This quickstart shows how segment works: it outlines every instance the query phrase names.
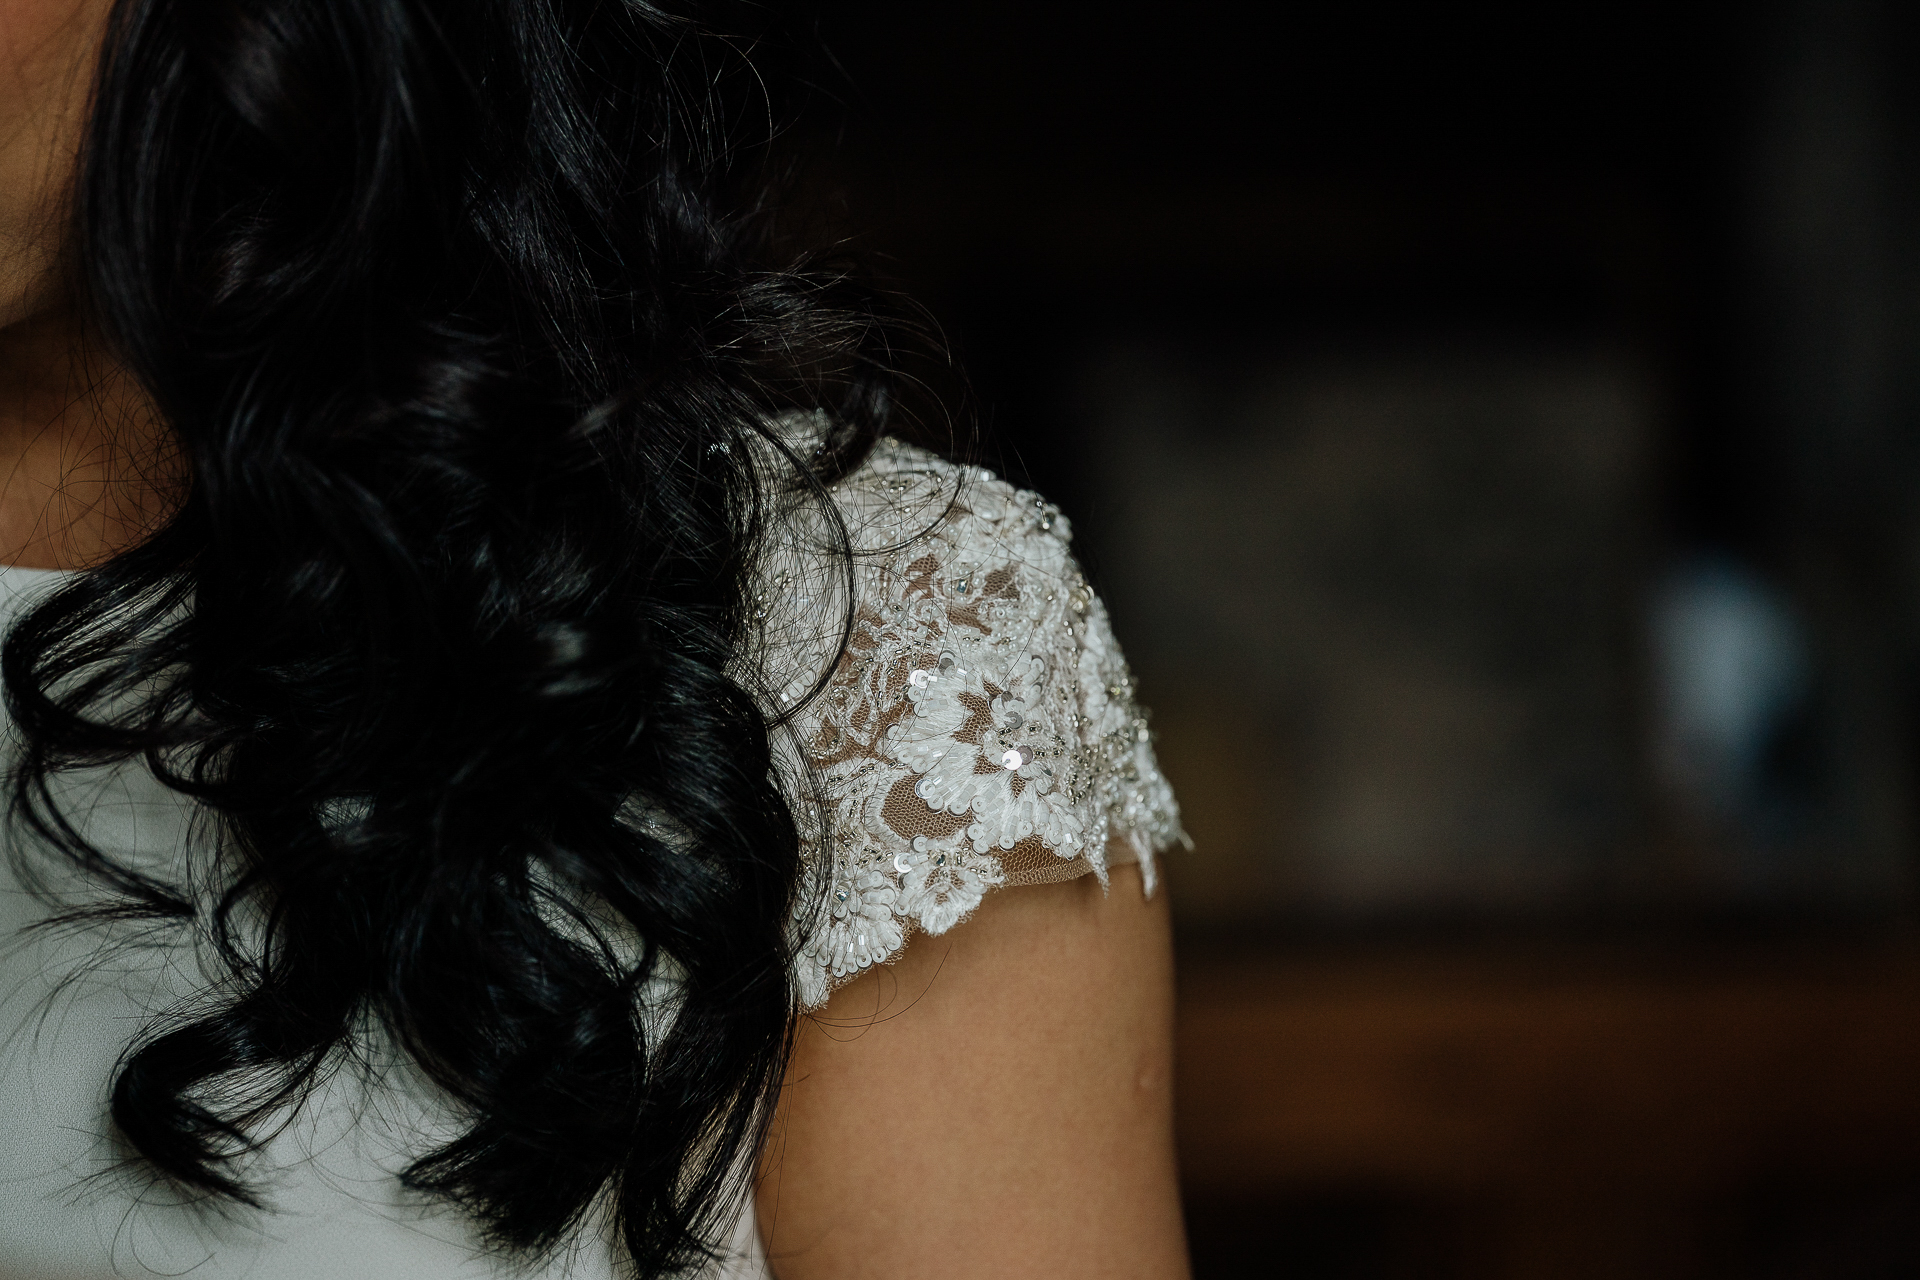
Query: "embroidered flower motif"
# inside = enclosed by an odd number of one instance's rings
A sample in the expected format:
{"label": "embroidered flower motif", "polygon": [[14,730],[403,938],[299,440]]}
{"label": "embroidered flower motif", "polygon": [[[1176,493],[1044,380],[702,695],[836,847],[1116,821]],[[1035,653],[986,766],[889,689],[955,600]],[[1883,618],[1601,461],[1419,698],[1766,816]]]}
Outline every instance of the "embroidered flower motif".
{"label": "embroidered flower motif", "polygon": [[929,933],[939,935],[972,913],[989,889],[1004,883],[1005,877],[996,859],[971,859],[961,850],[935,849],[923,836],[915,842],[921,846],[907,862],[911,869],[904,873],[901,906],[905,913]]}
{"label": "embroidered flower motif", "polygon": [[823,908],[825,919],[816,929],[802,953],[803,969],[815,970],[802,983],[802,998],[813,1004],[824,998],[827,990],[826,978],[843,978],[893,956],[905,942],[899,906],[900,892],[893,879],[872,868],[860,868],[833,879]]}
{"label": "embroidered flower motif", "polygon": [[[791,728],[830,807],[831,849],[807,845],[808,884],[794,927],[805,933],[794,972],[803,1003],[819,1004],[835,982],[896,955],[911,927],[939,934],[968,917],[989,890],[1009,882],[1007,856],[1078,859],[1104,880],[1109,835],[1130,844],[1151,887],[1153,852],[1182,837],[1177,807],[1153,757],[1150,735],[1104,611],[1069,555],[1070,525],[1056,508],[975,468],[958,467],[896,441],[883,441],[870,461],[834,489],[835,500],[861,554],[857,557],[852,634],[843,653],[838,646],[847,601],[830,564],[819,560],[820,516],[803,505],[785,525],[761,570],[757,603],[764,639],[754,664],[780,677],[758,682],[789,695],[775,715],[796,706],[825,664],[841,653],[825,692],[795,713]],[[813,793],[798,772],[790,781],[802,808]]]}

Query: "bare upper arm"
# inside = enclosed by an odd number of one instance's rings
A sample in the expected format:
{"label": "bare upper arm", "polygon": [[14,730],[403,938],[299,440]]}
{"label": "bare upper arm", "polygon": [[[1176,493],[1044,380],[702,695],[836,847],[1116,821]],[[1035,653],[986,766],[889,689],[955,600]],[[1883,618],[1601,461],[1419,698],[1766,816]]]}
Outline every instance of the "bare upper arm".
{"label": "bare upper arm", "polygon": [[1187,1273],[1171,1133],[1171,955],[1164,895],[1145,900],[1136,867],[1118,867],[1106,896],[1093,878],[992,892],[971,920],[940,937],[916,936],[896,963],[864,973],[797,1029],[794,1058],[762,1164],[756,1207],[774,1268],[781,1280],[875,1277],[1181,1277]]}

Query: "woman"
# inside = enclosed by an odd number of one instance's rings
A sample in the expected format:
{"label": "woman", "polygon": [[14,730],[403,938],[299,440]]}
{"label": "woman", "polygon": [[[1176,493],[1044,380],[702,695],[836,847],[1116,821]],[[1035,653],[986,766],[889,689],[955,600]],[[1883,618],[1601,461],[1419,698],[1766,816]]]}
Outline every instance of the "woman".
{"label": "woman", "polygon": [[0,1272],[10,1276],[395,1276],[641,1274],[1168,1276],[1183,1273],[1168,1106],[1169,962],[1150,858],[1179,828],[1102,610],[1068,555],[1066,521],[1036,497],[888,438],[890,334],[852,282],[820,267],[768,269],[704,102],[711,52],[684,17],[617,0],[4,0],[4,486],[0,510],[13,787],[0,1075]]}

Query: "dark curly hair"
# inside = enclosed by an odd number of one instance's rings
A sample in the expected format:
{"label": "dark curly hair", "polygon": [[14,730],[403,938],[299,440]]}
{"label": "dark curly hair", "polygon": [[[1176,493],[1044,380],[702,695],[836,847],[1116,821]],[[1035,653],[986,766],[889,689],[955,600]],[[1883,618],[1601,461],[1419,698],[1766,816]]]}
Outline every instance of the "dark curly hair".
{"label": "dark curly hair", "polygon": [[[259,1205],[245,1166],[274,1123],[370,1036],[398,1046],[454,1101],[464,1129],[408,1167],[404,1180],[477,1214],[495,1245],[537,1253],[558,1246],[596,1205],[610,1205],[639,1275],[661,1275],[707,1258],[735,1208],[784,1063],[795,999],[788,974],[802,822],[778,786],[764,702],[741,671],[755,549],[779,502],[813,494],[858,463],[881,428],[893,380],[875,296],[829,265],[772,264],[766,227],[710,99],[731,53],[679,15],[633,0],[118,0],[101,58],[73,210],[79,292],[102,339],[151,394],[187,477],[168,518],[142,543],[75,577],[18,623],[3,648],[4,689],[24,743],[14,809],[103,889],[91,915],[175,921],[204,931],[223,967],[209,1003],[158,1022],[128,1048],[112,1088],[112,1119],[149,1167],[190,1189]],[[210,888],[95,849],[57,801],[63,773],[141,761],[216,820],[218,867]],[[656,1038],[640,994],[670,975],[679,1012]],[[824,426],[799,452],[770,423],[799,410]]]}

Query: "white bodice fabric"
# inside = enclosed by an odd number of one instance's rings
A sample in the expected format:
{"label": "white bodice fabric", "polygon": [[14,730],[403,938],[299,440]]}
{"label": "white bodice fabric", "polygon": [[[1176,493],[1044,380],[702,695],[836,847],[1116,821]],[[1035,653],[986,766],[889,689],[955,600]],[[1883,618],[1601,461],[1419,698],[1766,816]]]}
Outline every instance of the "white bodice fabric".
{"label": "white bodice fabric", "polygon": [[[778,521],[761,566],[755,615],[764,633],[740,666],[777,721],[776,746],[805,840],[806,880],[796,910],[797,984],[807,1007],[821,1003],[835,984],[898,953],[914,929],[940,934],[966,918],[990,889],[1073,878],[1137,860],[1151,892],[1154,852],[1180,837],[1178,816],[1104,611],[1069,554],[1067,521],[1054,507],[983,472],[889,440],[830,496],[857,549],[852,582],[821,549],[827,518],[819,506],[799,502]],[[391,1092],[372,1099],[351,1074],[326,1087],[269,1149],[271,1212],[220,1213],[174,1201],[122,1164],[104,1107],[117,1056],[151,1016],[194,994],[201,977],[190,946],[145,938],[103,954],[97,936],[20,931],[48,910],[0,866],[0,1277],[75,1280],[190,1274],[199,1279],[448,1280],[529,1274],[479,1250],[471,1224],[449,1209],[409,1199],[392,1175],[444,1121],[431,1099]],[[186,856],[193,824],[188,804],[136,768],[78,780],[90,839],[155,867]],[[0,627],[60,578],[55,572],[0,568]],[[595,1236],[540,1273],[604,1278],[619,1274],[616,1250]],[[726,1280],[764,1274],[750,1213],[737,1231]]]}

